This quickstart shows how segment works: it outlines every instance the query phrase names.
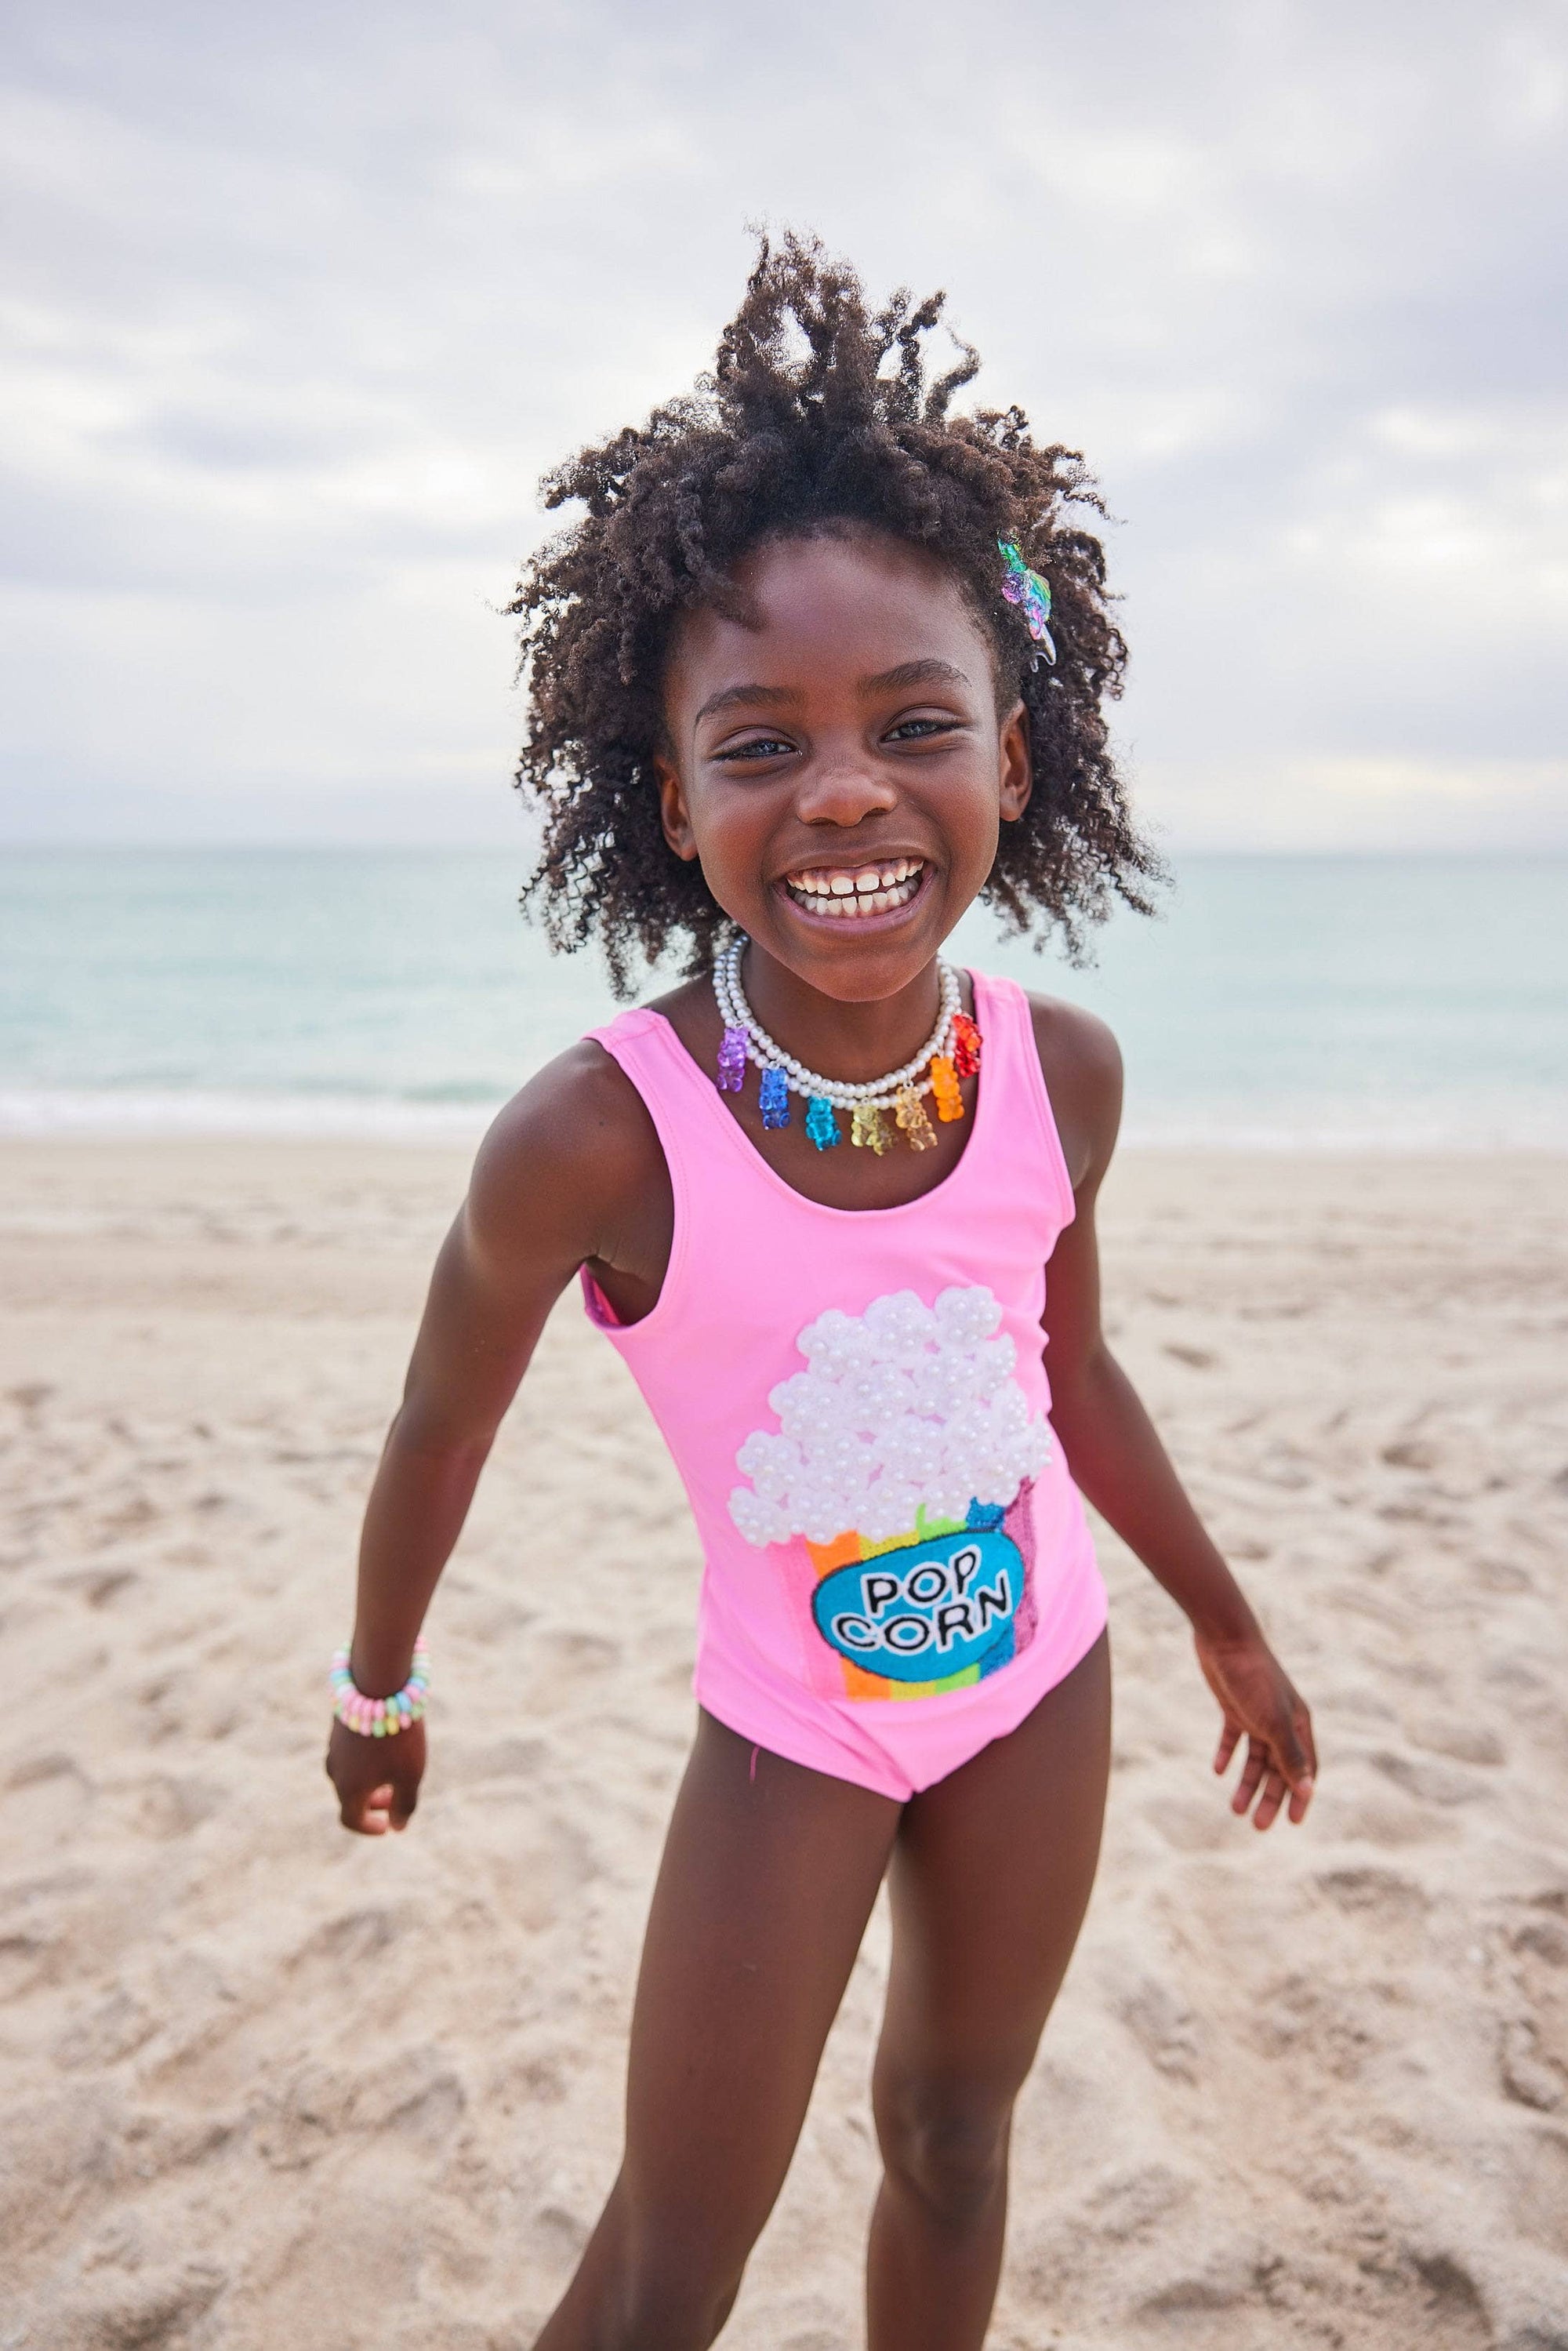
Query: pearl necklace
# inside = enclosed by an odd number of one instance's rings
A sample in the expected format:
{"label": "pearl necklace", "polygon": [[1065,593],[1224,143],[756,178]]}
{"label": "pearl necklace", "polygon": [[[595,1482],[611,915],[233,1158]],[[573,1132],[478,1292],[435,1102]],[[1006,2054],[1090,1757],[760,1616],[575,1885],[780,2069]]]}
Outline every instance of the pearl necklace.
{"label": "pearl necklace", "polygon": [[715,993],[726,1025],[745,1029],[747,1056],[759,1070],[780,1069],[790,1090],[808,1099],[821,1099],[851,1111],[858,1103],[891,1110],[898,1095],[935,1057],[947,1052],[953,1019],[960,1007],[958,980],[952,966],[938,965],[940,995],[937,1024],[925,1044],[904,1065],[879,1080],[859,1082],[835,1081],[810,1071],[786,1051],[761,1028],[744,996],[739,971],[747,941],[744,937],[734,941],[714,967]]}
{"label": "pearl necklace", "polygon": [[882,1155],[890,1142],[882,1113],[889,1113],[914,1149],[930,1148],[936,1141],[921,1097],[933,1092],[940,1119],[947,1122],[965,1115],[957,1081],[979,1068],[980,1036],[974,1023],[962,1012],[957,973],[946,963],[938,965],[939,1007],[937,1024],[922,1048],[902,1067],[875,1081],[839,1081],[811,1071],[779,1046],[758,1022],[745,996],[739,971],[747,940],[742,934],[716,960],[713,975],[716,998],[726,1029],[718,1058],[718,1084],[722,1091],[741,1092],[747,1061],[761,1071],[760,1107],[765,1126],[779,1127],[789,1123],[789,1092],[807,1099],[806,1132],[818,1149],[831,1147],[841,1140],[835,1113],[847,1110],[852,1115],[852,1142]]}

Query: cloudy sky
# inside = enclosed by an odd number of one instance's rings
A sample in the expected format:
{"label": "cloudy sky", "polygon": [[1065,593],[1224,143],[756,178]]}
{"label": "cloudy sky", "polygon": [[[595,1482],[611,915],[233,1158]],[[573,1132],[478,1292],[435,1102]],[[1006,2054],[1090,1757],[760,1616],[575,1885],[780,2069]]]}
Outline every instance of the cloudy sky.
{"label": "cloudy sky", "polygon": [[740,289],[753,217],[815,228],[881,291],[938,285],[988,364],[978,390],[1087,452],[1119,517],[1111,545],[1136,674],[1120,724],[1146,808],[1172,847],[1568,847],[1568,8],[1558,0],[1183,0],[728,3],[269,0],[268,7],[11,0],[3,56],[3,782],[8,838],[454,841],[514,838],[508,759],[519,721],[503,602],[517,559],[541,532],[533,486],[553,459],[691,381]]}

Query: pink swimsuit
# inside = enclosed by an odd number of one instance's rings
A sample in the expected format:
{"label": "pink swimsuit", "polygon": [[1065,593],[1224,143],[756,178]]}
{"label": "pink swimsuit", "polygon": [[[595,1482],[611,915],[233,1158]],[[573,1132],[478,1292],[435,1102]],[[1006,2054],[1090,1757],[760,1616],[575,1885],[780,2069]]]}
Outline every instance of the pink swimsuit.
{"label": "pink swimsuit", "polygon": [[591,1033],[636,1086],[656,1126],[673,1184],[674,1233],[658,1303],[636,1324],[621,1326],[585,1271],[587,1310],[628,1363],[664,1436],[690,1498],[705,1554],[695,1687],[699,1704],[735,1731],[783,1757],[903,1801],[946,1775],[1020,1720],[1084,1656],[1105,1625],[1106,1600],[1079,1496],[1051,1427],[1040,1325],[1047,1259],[1075,1208],[1023,994],[1012,982],[973,977],[984,1055],[973,1129],[957,1165],[932,1193],[889,1209],[845,1212],[805,1199],[766,1164],[663,1016],[642,1008]]}

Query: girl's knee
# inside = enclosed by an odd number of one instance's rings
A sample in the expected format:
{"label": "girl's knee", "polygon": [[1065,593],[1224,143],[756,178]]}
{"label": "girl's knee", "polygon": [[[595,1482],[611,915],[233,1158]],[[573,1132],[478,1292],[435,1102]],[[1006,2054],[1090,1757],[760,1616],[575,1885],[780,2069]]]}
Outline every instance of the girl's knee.
{"label": "girl's knee", "polygon": [[875,2103],[879,2143],[888,2178],[917,2198],[938,2219],[950,2226],[962,2227],[986,2212],[1005,2186],[1013,2097],[935,2080],[907,2077],[894,2083],[879,2083]]}

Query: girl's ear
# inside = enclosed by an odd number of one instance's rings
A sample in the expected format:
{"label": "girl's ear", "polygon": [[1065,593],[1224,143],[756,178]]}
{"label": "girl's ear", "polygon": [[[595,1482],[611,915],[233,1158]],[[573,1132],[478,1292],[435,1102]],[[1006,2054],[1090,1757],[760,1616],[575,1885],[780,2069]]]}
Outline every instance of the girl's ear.
{"label": "girl's ear", "polygon": [[1032,762],[1029,715],[1025,705],[1020,698],[1002,724],[999,739],[999,759],[1000,772],[999,813],[1004,821],[1017,821],[1022,817],[1032,794]]}
{"label": "girl's ear", "polygon": [[698,856],[682,780],[674,763],[664,750],[655,750],[653,756],[653,773],[659,795],[662,828],[669,846],[684,862],[692,862]]}

